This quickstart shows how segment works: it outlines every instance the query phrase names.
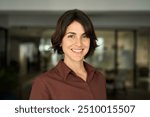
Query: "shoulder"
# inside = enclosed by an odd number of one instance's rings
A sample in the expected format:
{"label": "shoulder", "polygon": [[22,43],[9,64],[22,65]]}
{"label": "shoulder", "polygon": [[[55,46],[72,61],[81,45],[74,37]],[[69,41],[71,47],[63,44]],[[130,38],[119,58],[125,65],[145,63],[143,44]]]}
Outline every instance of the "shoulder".
{"label": "shoulder", "polygon": [[104,80],[105,80],[105,76],[103,72],[100,70],[95,70],[95,75]]}
{"label": "shoulder", "polygon": [[84,61],[85,67],[86,69],[90,76],[91,74],[93,76],[94,74],[94,78],[96,78],[100,80],[104,80],[105,82],[105,77],[103,72],[102,71],[102,70],[94,68],[93,66],[85,62]]}
{"label": "shoulder", "polygon": [[84,62],[85,67],[88,73],[89,72],[90,73],[95,72],[93,73],[99,76],[104,77],[104,75],[102,71],[103,70],[97,69],[91,65],[86,62]]}
{"label": "shoulder", "polygon": [[57,69],[55,67],[51,69],[46,72],[42,73],[41,73],[35,77],[34,81],[32,82],[37,82],[46,83],[46,82],[51,80],[52,79],[56,77],[57,74],[58,76],[57,71]]}

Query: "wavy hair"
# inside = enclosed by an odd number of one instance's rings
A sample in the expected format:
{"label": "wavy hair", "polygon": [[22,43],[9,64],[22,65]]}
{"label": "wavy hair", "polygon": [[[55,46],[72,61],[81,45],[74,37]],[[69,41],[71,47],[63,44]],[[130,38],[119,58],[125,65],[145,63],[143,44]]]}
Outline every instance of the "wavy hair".
{"label": "wavy hair", "polygon": [[58,52],[58,54],[63,54],[63,51],[61,46],[60,45],[64,36],[68,26],[74,21],[76,21],[80,23],[83,27],[85,31],[85,33],[90,39],[90,47],[88,52],[85,57],[85,58],[94,53],[95,49],[97,46],[96,42],[97,38],[95,34],[94,28],[92,23],[89,17],[82,11],[77,9],[72,9],[74,10],[70,10],[66,11],[63,15],[61,15],[57,22],[56,28],[54,33],[53,33],[51,37],[52,46],[53,50]]}

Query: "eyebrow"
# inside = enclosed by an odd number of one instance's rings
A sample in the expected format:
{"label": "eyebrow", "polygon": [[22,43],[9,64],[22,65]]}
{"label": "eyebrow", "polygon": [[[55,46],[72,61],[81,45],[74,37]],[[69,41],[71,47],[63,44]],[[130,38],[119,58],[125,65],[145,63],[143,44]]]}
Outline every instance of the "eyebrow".
{"label": "eyebrow", "polygon": [[69,32],[64,35],[70,34],[74,34],[75,35],[77,33],[73,32]]}
{"label": "eyebrow", "polygon": [[[64,35],[70,34],[72,34],[76,35],[76,33],[74,32],[69,32]],[[87,34],[85,33],[81,34],[83,35]]]}

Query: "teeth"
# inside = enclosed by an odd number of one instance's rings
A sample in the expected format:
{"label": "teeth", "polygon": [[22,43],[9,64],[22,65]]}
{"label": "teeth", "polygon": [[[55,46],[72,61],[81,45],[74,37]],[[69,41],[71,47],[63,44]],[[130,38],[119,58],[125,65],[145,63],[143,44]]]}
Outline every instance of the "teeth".
{"label": "teeth", "polygon": [[72,51],[77,52],[81,52],[83,50],[81,49],[72,49]]}

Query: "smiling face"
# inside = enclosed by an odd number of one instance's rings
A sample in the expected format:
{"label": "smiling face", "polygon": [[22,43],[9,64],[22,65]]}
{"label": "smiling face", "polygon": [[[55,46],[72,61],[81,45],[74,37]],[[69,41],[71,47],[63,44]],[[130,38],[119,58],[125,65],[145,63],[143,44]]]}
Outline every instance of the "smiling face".
{"label": "smiling face", "polygon": [[87,53],[88,53],[90,44],[90,39],[85,33],[85,31],[83,27],[79,22],[75,21],[74,21],[67,27],[66,32],[62,40],[61,47],[62,45],[62,49],[64,53],[64,61],[83,61],[84,58]]}

